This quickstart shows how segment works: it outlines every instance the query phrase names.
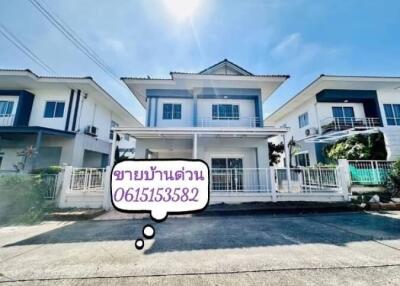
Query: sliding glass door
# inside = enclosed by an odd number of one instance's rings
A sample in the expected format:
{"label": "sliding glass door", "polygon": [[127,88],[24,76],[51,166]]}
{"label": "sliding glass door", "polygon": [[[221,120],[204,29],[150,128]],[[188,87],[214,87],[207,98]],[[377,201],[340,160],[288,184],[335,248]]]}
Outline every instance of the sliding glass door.
{"label": "sliding glass door", "polygon": [[219,191],[239,191],[243,190],[243,165],[242,158],[211,158],[212,176],[212,189]]}

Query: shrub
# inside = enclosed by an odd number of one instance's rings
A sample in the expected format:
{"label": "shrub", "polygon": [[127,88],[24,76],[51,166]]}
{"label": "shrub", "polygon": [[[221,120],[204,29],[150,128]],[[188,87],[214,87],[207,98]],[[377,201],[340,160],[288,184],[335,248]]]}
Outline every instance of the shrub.
{"label": "shrub", "polygon": [[388,177],[388,190],[392,192],[392,196],[400,196],[400,159],[393,164],[393,165]]}
{"label": "shrub", "polygon": [[45,203],[40,182],[36,176],[26,175],[4,175],[0,177],[0,223],[4,224],[17,223],[32,223],[37,221],[43,216]]}
{"label": "shrub", "polygon": [[61,166],[52,166],[45,168],[35,169],[30,172],[33,174],[57,174],[61,172],[62,168]]}

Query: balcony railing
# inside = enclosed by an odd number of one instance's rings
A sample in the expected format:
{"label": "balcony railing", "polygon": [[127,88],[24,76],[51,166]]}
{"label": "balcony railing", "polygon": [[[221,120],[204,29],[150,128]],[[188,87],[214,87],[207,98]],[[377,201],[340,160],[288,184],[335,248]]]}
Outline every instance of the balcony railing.
{"label": "balcony railing", "polygon": [[320,123],[321,129],[321,134],[333,131],[340,131],[357,128],[370,128],[377,127],[381,126],[381,122],[379,118],[365,118],[345,117],[331,117],[323,119]]}
{"label": "balcony railing", "polygon": [[0,127],[3,126],[13,126],[14,123],[15,115],[11,114],[2,114],[4,115],[0,115]]}
{"label": "balcony railing", "polygon": [[258,117],[203,117],[198,119],[198,126],[201,127],[245,127],[252,128],[260,126],[260,118]]}

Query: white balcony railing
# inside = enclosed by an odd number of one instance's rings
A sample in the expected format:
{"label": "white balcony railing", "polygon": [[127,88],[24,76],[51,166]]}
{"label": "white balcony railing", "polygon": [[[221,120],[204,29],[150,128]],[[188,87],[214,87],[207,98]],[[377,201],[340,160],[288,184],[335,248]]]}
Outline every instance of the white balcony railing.
{"label": "white balcony railing", "polygon": [[201,117],[198,121],[198,126],[201,127],[243,127],[252,128],[260,126],[260,121],[259,117]]}
{"label": "white balcony railing", "polygon": [[0,126],[13,126],[14,122],[15,116],[14,114],[2,114],[4,115],[0,115]]}
{"label": "white balcony railing", "polygon": [[379,127],[381,124],[381,120],[378,118],[366,118],[344,117],[330,117],[324,119],[320,121],[321,130],[321,134],[333,131],[339,131],[351,129],[356,128],[368,128]]}

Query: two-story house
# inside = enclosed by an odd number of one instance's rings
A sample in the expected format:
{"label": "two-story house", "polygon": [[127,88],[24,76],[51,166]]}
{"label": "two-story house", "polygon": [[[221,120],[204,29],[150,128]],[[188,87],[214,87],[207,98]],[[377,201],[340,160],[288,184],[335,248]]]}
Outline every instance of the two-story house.
{"label": "two-story house", "polygon": [[[298,146],[291,163],[303,166],[312,165],[325,161],[323,149],[326,144],[333,143],[340,139],[357,134],[366,134],[378,132],[383,132],[389,160],[399,159],[400,152],[400,77],[345,76],[321,75],[273,113],[266,118],[265,124],[290,127],[288,137],[294,139]],[[275,140],[280,141],[277,137]]]}
{"label": "two-story house", "polygon": [[226,202],[230,198],[242,201],[268,198],[258,194],[271,190],[267,139],[272,136],[285,134],[288,129],[263,126],[263,102],[289,77],[285,75],[255,75],[226,59],[198,73],[170,72],[171,77],[166,79],[126,77],[122,79],[146,110],[146,128],[128,128],[124,130],[136,138],[136,158],[190,158],[201,159],[207,163],[211,170],[211,183],[212,199]]}
{"label": "two-story house", "polygon": [[[142,126],[139,122],[120,104],[102,88],[90,77],[41,77],[28,70],[0,70],[0,171],[14,171],[18,169],[27,171],[54,165],[71,165],[77,167],[103,167],[108,165],[113,134],[111,128],[119,125],[130,126]],[[125,137],[120,139],[125,146],[134,146],[134,138]]]}

